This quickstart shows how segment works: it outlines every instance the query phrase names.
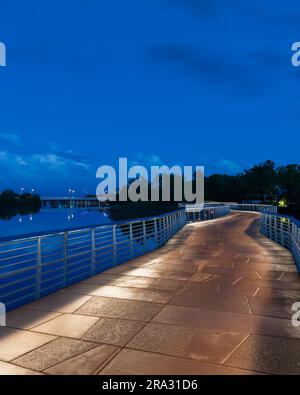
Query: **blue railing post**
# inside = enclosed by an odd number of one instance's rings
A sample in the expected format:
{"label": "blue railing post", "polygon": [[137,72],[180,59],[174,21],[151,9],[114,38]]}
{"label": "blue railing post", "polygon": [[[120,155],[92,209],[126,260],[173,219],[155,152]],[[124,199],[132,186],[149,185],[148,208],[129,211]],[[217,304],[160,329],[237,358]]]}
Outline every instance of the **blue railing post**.
{"label": "blue railing post", "polygon": [[96,266],[96,259],[95,242],[95,230],[93,227],[91,230],[91,274],[94,275],[96,270],[95,268]]}
{"label": "blue railing post", "polygon": [[113,263],[116,264],[117,260],[117,253],[116,236],[116,225],[113,225],[112,230],[112,235],[113,251]]}
{"label": "blue railing post", "polygon": [[129,235],[130,251],[130,257],[133,258],[134,254],[133,247],[134,249],[133,240],[133,234],[132,223],[130,223],[129,226]]}
{"label": "blue railing post", "polygon": [[63,258],[64,276],[64,286],[68,285],[67,284],[68,270],[68,234],[69,233],[65,232],[63,234]]}
{"label": "blue railing post", "polygon": [[40,298],[41,292],[41,268],[42,264],[41,249],[41,237],[38,237],[37,240],[37,255],[36,264],[37,262],[36,269],[36,284],[35,297],[36,299]]}

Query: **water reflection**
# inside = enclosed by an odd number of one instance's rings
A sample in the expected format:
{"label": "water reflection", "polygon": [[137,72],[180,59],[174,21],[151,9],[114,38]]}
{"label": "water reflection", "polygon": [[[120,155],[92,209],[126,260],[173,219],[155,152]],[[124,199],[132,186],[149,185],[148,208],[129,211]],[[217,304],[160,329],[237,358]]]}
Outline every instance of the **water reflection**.
{"label": "water reflection", "polygon": [[90,209],[84,208],[55,209],[41,209],[38,213],[30,212],[24,214],[16,213],[13,216],[5,217],[5,219],[0,218],[0,237],[19,236],[32,233],[57,231],[61,229],[68,229],[78,227],[107,224],[112,222],[109,216],[98,209],[88,208]]}
{"label": "water reflection", "polygon": [[0,205],[0,221],[8,221],[15,217],[21,218],[21,216],[35,214],[39,212],[39,207],[35,208],[29,207],[1,207]]}

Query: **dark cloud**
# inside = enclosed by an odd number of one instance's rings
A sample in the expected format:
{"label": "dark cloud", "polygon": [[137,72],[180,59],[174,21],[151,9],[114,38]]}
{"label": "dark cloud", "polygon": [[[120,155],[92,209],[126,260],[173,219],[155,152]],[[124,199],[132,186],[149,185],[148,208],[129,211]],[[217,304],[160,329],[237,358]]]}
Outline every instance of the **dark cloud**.
{"label": "dark cloud", "polygon": [[[203,47],[192,48],[192,47],[175,44],[157,46],[150,50],[150,55],[153,61],[159,62],[163,62],[168,66],[170,65],[175,66],[188,78],[197,79],[203,82],[223,87],[226,86],[244,94],[250,96],[261,94],[268,87],[268,82],[264,75],[260,75],[261,69],[258,54],[253,58],[253,62],[241,61],[241,59],[235,59],[224,53],[208,50]],[[260,67],[260,72],[256,69]]]}
{"label": "dark cloud", "polygon": [[271,25],[276,27],[278,25],[285,26],[290,28],[293,27],[299,30],[300,8],[299,0],[290,0],[289,2],[282,3],[282,6],[275,4],[273,0],[242,0],[185,0],[160,0],[163,5],[176,7],[183,10],[184,10],[194,17],[199,18],[214,18],[219,17],[222,19],[229,17],[241,18],[255,23],[256,27],[265,28]]}
{"label": "dark cloud", "polygon": [[164,5],[173,6],[187,11],[191,15],[198,18],[210,18],[215,17],[219,15],[222,17],[235,14],[244,15],[248,17],[263,18],[268,14],[268,7],[264,6],[261,1],[253,0],[242,0],[244,1],[236,0],[165,0],[161,0]]}
{"label": "dark cloud", "polygon": [[216,0],[162,0],[164,4],[169,5],[171,5],[184,8],[188,11],[194,15],[198,17],[207,17],[215,15],[219,10],[218,6],[219,6],[218,1]]}
{"label": "dark cloud", "polygon": [[9,145],[10,146],[19,146],[21,143],[21,138],[18,134],[8,133],[0,133],[0,145],[3,149],[3,146]]}
{"label": "dark cloud", "polygon": [[62,158],[79,161],[85,162],[86,160],[83,156],[72,150],[63,150],[58,147],[55,143],[50,143],[49,146],[51,152]]}
{"label": "dark cloud", "polygon": [[250,53],[245,56],[245,61],[249,62],[250,64],[254,64],[261,67],[266,67],[270,70],[277,70],[282,69],[287,66],[290,67],[290,59],[291,53],[288,52],[287,47],[284,53],[279,51],[280,50],[275,50],[264,48],[263,49],[259,49],[251,51]]}

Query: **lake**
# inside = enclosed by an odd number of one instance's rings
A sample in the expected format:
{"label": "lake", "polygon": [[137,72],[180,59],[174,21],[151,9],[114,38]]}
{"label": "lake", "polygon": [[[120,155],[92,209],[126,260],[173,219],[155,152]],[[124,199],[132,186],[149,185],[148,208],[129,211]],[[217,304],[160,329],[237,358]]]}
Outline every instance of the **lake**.
{"label": "lake", "polygon": [[33,233],[53,231],[63,229],[68,229],[85,226],[108,224],[112,222],[108,216],[97,208],[80,208],[68,209],[64,208],[58,209],[51,208],[47,209],[41,209],[38,213],[30,215],[17,215],[8,220],[4,220],[0,219],[0,239],[6,237],[16,237]]}

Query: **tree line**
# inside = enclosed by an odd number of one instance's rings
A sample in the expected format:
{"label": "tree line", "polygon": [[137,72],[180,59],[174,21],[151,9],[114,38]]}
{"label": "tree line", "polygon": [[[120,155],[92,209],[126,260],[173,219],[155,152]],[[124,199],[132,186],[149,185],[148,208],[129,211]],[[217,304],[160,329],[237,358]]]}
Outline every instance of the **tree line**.
{"label": "tree line", "polygon": [[272,203],[276,204],[280,201],[285,202],[291,205],[300,206],[300,165],[296,164],[290,164],[283,166],[276,166],[275,162],[268,160],[260,164],[255,165],[251,168],[246,170],[242,173],[236,175],[218,174],[214,174],[205,178],[205,200],[222,201],[233,201],[240,202],[248,200],[259,200],[266,203]]}
{"label": "tree line", "polygon": [[35,194],[27,193],[18,194],[11,190],[6,190],[0,193],[0,219],[9,219],[18,214],[22,215],[31,214],[35,213],[39,211],[41,206],[41,201],[39,195]]}
{"label": "tree line", "polygon": [[[205,201],[226,202],[257,202],[270,204],[283,205],[279,212],[298,216],[300,212],[300,165],[296,164],[291,164],[283,166],[276,166],[275,162],[270,159],[262,163],[254,165],[253,167],[235,175],[221,174],[215,174],[205,177],[205,187],[204,189]],[[162,202],[161,184],[160,187],[160,197],[159,202],[151,202],[151,197],[150,193],[151,185],[148,186],[149,194],[149,202],[119,202],[117,193],[117,202],[109,202],[112,214],[117,219],[121,219],[130,218],[134,215],[138,217],[145,215],[157,214],[173,210],[178,207],[178,203],[174,197],[174,190],[175,178],[180,178],[183,186],[184,181],[182,176],[170,174],[170,202]],[[195,174],[192,187],[195,193]],[[130,183],[125,187],[129,188]]]}

